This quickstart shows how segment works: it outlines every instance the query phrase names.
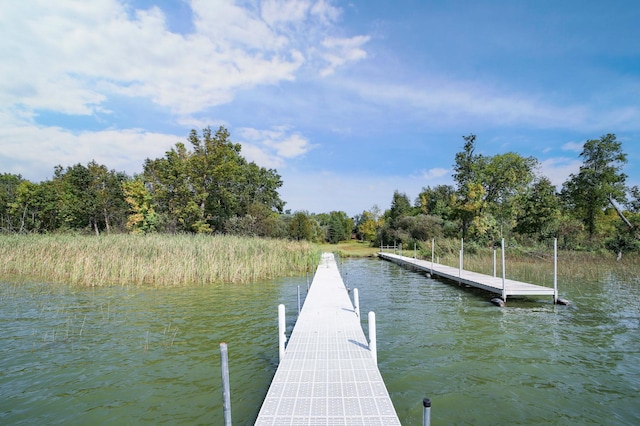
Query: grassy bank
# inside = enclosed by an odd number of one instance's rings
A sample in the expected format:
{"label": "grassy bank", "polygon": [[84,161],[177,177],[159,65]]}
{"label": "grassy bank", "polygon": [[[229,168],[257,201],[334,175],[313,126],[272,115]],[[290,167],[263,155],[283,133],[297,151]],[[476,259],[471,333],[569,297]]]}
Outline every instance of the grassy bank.
{"label": "grassy bank", "polygon": [[370,242],[363,242],[354,240],[337,243],[339,244],[324,244],[320,245],[321,251],[326,252],[335,253],[342,257],[370,257],[375,256],[379,249],[378,247],[371,247]]}
{"label": "grassy bank", "polygon": [[52,235],[0,236],[0,276],[4,281],[28,278],[50,282],[89,286],[122,285],[145,285],[166,287],[198,284],[250,282],[282,276],[302,274],[318,262],[320,252],[317,246],[304,242],[223,236],[165,235],[157,234],[144,236],[122,235],[100,236]]}

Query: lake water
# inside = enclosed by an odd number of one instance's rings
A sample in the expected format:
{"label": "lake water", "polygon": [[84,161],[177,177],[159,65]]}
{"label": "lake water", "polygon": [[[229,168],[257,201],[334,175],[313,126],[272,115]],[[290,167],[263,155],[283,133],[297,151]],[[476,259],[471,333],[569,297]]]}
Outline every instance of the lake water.
{"label": "lake water", "polygon": [[[233,424],[253,424],[277,365],[277,304],[286,304],[288,332],[294,327],[298,284],[305,294],[307,278],[301,277],[244,285],[223,285],[201,288],[162,289],[114,288],[95,289],[59,288],[44,284],[0,284],[0,424],[222,424],[219,342],[227,342],[229,349]],[[366,333],[366,311],[376,311],[379,367],[403,425],[422,424],[422,398],[432,399],[432,425],[640,424],[640,282],[619,280],[613,273],[606,274],[597,282],[560,283],[560,295],[574,302],[572,306],[554,306],[548,298],[509,301],[505,309],[490,305],[488,293],[434,280],[379,259],[346,260],[340,265],[348,286],[358,288]]]}

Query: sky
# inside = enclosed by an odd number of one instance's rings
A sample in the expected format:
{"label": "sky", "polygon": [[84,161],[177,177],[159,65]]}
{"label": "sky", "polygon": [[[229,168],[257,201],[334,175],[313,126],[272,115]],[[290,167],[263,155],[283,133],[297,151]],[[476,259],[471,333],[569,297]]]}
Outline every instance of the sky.
{"label": "sky", "polygon": [[145,159],[160,158],[178,142],[185,142],[190,130],[225,126],[247,160],[278,171],[284,183],[279,192],[287,210],[318,213],[342,210],[352,216],[377,206],[383,211],[390,206],[395,189],[414,200],[423,187],[451,184],[455,154],[462,150],[465,135],[475,134],[477,154],[493,155],[511,152],[539,159],[539,173],[560,186],[583,163],[579,156],[584,142],[614,132],[629,160],[623,169],[629,185],[640,185],[640,3],[635,0],[494,0],[363,0],[345,1],[319,0],[25,0],[2,2],[0,18],[0,173],[13,173],[35,182],[52,179],[54,167],[94,161],[130,175],[140,173]]}

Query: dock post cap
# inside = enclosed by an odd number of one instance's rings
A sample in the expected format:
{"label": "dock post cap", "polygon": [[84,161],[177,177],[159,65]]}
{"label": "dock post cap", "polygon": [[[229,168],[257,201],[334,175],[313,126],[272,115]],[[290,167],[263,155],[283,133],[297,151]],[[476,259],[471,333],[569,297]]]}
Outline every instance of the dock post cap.
{"label": "dock post cap", "polygon": [[429,398],[424,398],[423,401],[423,407],[426,408],[430,408],[431,406],[431,402]]}

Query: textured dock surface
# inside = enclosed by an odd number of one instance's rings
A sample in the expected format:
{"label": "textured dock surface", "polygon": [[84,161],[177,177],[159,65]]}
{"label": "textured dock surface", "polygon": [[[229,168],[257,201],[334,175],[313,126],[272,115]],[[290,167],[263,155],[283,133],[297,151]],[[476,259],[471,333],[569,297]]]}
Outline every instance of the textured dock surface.
{"label": "textured dock surface", "polygon": [[361,326],[339,272],[334,255],[325,253],[314,278],[307,297],[259,414],[255,425],[401,425],[398,418]]}
{"label": "textured dock surface", "polygon": [[[379,253],[379,257],[401,265],[405,265],[425,271],[441,277],[456,281],[502,295],[503,293],[503,281],[501,277],[496,277],[469,271],[461,270],[457,268],[434,263],[430,261],[417,259],[390,253]],[[513,280],[504,279],[504,293],[507,297],[512,296],[534,296],[545,295],[554,296],[554,288],[541,286]]]}

